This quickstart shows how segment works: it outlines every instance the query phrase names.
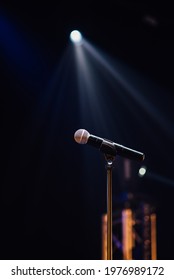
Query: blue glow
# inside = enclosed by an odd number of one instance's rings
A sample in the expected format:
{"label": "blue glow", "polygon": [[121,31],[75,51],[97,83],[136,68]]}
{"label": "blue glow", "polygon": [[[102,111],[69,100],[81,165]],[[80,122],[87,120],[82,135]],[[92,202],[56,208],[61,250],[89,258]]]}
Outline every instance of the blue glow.
{"label": "blue glow", "polygon": [[22,84],[26,85],[27,87],[30,86],[33,88],[33,85],[38,87],[38,79],[42,72],[42,67],[39,63],[38,57],[35,52],[35,47],[33,47],[24,33],[17,25],[9,19],[3,15],[0,15],[0,45],[3,59],[7,67],[9,68],[10,72],[18,78]]}

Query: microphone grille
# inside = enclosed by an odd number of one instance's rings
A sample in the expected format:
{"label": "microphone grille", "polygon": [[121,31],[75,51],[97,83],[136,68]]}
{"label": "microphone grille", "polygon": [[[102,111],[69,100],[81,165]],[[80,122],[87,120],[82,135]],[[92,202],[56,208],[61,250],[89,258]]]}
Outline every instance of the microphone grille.
{"label": "microphone grille", "polygon": [[74,135],[74,138],[77,143],[82,144],[86,144],[90,135],[89,132],[84,129],[80,129],[76,131]]}

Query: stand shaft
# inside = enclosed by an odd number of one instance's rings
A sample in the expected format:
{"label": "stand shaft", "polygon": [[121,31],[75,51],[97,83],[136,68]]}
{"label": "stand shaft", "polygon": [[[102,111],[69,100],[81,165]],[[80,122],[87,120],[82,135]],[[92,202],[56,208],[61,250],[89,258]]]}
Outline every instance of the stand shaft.
{"label": "stand shaft", "polygon": [[107,260],[111,260],[113,259],[112,240],[112,174],[113,164],[115,157],[105,154],[105,158],[107,162],[106,166],[107,172]]}
{"label": "stand shaft", "polygon": [[112,164],[109,166],[108,164],[107,169],[107,260],[112,260]]}

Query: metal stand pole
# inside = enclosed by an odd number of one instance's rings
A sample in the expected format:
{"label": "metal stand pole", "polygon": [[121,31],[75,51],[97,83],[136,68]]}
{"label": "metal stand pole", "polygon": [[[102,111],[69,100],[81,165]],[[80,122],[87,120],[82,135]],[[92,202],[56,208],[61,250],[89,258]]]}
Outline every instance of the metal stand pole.
{"label": "metal stand pole", "polygon": [[114,157],[113,157],[106,155],[105,154],[105,158],[107,162],[106,164],[107,174],[107,260],[111,260],[113,259],[112,244],[112,173]]}

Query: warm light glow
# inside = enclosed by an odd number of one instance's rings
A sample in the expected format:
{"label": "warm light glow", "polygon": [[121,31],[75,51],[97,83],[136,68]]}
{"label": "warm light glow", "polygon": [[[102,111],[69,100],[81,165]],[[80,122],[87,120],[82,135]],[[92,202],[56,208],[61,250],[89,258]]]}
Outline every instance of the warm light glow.
{"label": "warm light glow", "polygon": [[124,209],[122,212],[122,226],[123,234],[122,238],[123,250],[123,259],[126,260],[132,260],[132,256],[133,242],[133,227],[132,210],[130,209]]}

